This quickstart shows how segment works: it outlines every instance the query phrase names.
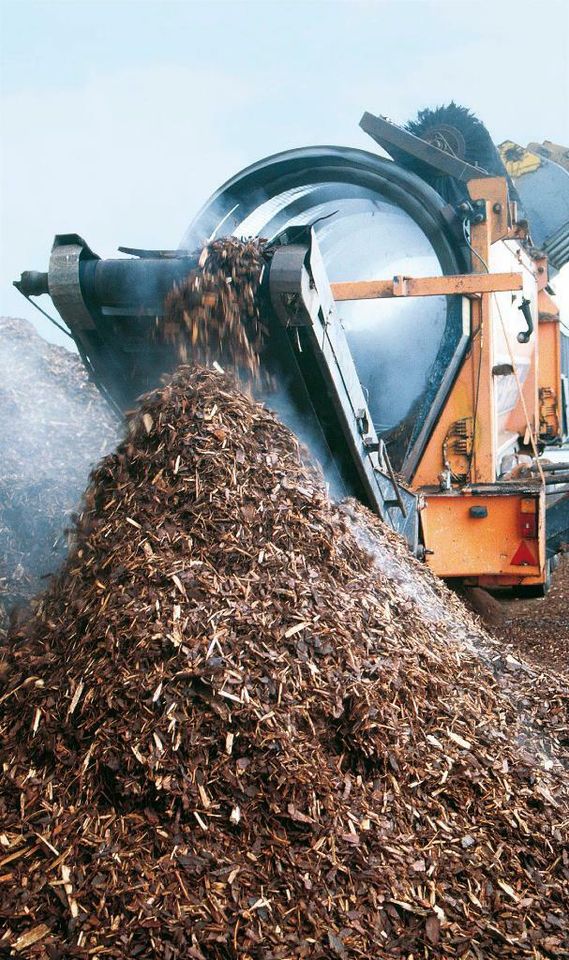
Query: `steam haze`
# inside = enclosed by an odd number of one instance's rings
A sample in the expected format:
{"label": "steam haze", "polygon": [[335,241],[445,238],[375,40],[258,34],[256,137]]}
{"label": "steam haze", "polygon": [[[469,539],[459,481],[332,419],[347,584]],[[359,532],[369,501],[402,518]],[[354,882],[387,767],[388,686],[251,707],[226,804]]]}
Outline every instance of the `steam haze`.
{"label": "steam haze", "polygon": [[[118,245],[175,248],[197,209],[220,184],[244,166],[278,150],[318,143],[336,143],[378,150],[357,126],[363,111],[382,112],[403,123],[421,108],[455,99],[473,109],[487,125],[496,142],[509,138],[524,144],[533,139],[569,143],[567,79],[567,6],[557,2],[532,3],[405,2],[137,2],[35,2],[2,0],[2,63],[1,314],[29,317],[43,334],[61,342],[60,334],[10,286],[24,269],[46,270],[54,233],[78,232],[100,256],[114,256]],[[46,297],[39,302],[51,310]]]}
{"label": "steam haze", "polygon": [[115,445],[120,427],[95,388],[90,382],[79,358],[58,346],[46,344],[27,322],[0,319],[0,641],[11,607],[29,598],[43,586],[42,577],[54,570],[66,551],[65,529],[71,526],[72,512],[78,509],[91,466]]}

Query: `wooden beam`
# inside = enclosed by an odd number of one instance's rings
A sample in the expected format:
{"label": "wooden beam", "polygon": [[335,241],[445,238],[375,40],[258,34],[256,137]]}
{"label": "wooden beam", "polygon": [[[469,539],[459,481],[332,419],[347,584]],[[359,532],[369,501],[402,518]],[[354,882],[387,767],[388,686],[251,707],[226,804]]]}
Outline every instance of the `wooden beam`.
{"label": "wooden beam", "polygon": [[503,273],[485,274],[481,273],[418,278],[396,276],[391,280],[354,281],[331,283],[331,291],[336,302],[354,300],[447,295],[455,294],[469,296],[492,292],[505,292],[522,290],[523,284],[522,273]]}

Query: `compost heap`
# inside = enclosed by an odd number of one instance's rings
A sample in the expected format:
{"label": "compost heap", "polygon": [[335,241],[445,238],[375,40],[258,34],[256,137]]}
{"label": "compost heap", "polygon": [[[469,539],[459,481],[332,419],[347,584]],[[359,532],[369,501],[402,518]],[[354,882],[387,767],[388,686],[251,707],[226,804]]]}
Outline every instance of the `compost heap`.
{"label": "compost heap", "polygon": [[66,552],[65,528],[71,525],[71,514],[79,504],[91,465],[116,444],[117,436],[116,420],[92,384],[79,357],[61,347],[46,343],[27,321],[11,318],[0,318],[0,639],[8,624],[8,614],[15,605],[26,601],[38,591],[43,576],[57,568]]}
{"label": "compost heap", "polygon": [[356,537],[354,521],[327,500],[320,474],[304,464],[295,437],[267,410],[236,390],[231,377],[200,368],[182,368],[171,383],[149,395],[131,419],[127,439],[95,470],[68,561],[28,621],[13,635],[2,666],[2,779],[0,799],[0,907],[5,931],[0,942],[13,956],[283,960],[293,958],[473,957],[569,956],[566,775],[553,760],[542,770],[528,750],[520,748],[517,709],[465,638],[477,629],[449,594],[372,519],[365,538],[448,605],[448,623],[435,622],[386,575]]}

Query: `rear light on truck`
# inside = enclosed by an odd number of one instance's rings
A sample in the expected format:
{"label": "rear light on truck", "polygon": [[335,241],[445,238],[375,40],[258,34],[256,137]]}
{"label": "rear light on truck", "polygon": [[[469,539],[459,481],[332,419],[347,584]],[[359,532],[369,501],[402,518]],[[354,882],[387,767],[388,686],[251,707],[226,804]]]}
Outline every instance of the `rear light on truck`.
{"label": "rear light on truck", "polygon": [[537,502],[536,498],[523,498],[520,503],[520,532],[523,539],[536,539],[538,536],[538,525]]}

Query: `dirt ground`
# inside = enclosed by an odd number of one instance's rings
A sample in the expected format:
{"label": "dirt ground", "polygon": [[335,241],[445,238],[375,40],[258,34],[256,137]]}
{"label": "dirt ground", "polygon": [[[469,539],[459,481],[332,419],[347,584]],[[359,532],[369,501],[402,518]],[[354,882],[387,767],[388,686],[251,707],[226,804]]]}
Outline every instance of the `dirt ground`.
{"label": "dirt ground", "polygon": [[[560,558],[559,565],[553,574],[551,587],[546,597],[537,599],[505,599],[498,601],[498,605],[492,604],[492,615],[488,618],[484,617],[488,630],[507,644],[513,656],[521,657],[537,667],[551,668],[569,675],[569,553]],[[496,621],[491,624],[488,619]]]}

